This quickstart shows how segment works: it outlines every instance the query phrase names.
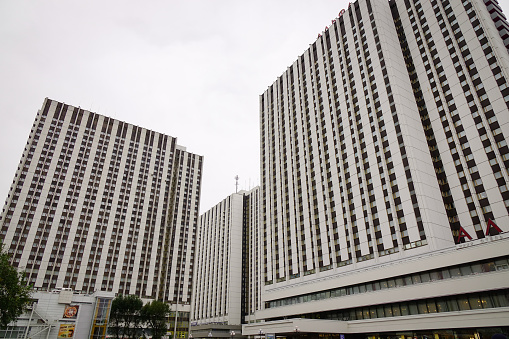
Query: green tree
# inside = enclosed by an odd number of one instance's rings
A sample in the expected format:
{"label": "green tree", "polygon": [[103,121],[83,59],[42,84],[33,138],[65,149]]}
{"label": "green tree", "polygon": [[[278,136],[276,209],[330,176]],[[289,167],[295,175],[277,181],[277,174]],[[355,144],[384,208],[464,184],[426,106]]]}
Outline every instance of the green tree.
{"label": "green tree", "polygon": [[113,335],[115,339],[126,338],[134,339],[139,338],[142,331],[142,323],[141,310],[143,306],[143,302],[138,296],[134,295],[123,296],[119,294],[112,302],[110,313],[108,328],[109,333]]}
{"label": "green tree", "polygon": [[153,339],[159,339],[166,334],[167,330],[167,316],[170,310],[169,305],[165,303],[160,301],[155,300],[151,302],[144,305],[141,311],[141,313],[143,320],[146,324],[147,329],[149,329],[151,333]]}
{"label": "green tree", "polygon": [[18,270],[10,264],[10,258],[9,254],[3,251],[3,246],[0,242],[0,328],[6,328],[9,323],[26,311],[31,303],[30,297],[32,289],[27,283],[24,272],[18,272]]}

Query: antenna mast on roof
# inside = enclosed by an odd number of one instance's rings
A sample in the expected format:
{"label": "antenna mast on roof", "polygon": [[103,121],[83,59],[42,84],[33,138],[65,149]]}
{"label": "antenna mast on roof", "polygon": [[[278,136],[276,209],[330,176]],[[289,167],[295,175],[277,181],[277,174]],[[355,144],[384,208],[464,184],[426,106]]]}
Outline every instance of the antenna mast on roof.
{"label": "antenna mast on roof", "polygon": [[239,192],[238,191],[238,183],[239,177],[237,174],[234,178],[236,181],[236,185],[235,183],[236,187],[236,192],[235,193]]}

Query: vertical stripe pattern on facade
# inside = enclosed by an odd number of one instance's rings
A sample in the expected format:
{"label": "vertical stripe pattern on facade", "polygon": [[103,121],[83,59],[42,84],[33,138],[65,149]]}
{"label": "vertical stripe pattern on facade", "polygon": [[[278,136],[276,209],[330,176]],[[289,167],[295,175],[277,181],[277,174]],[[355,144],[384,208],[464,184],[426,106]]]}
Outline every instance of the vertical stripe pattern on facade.
{"label": "vertical stripe pattern on facade", "polygon": [[[351,4],[260,97],[261,152],[261,222],[263,226],[264,266],[264,283],[268,286],[327,271],[338,272],[376,263],[393,256],[404,256],[441,249],[464,241],[464,231],[474,238],[484,238],[490,220],[503,225],[508,223],[507,169],[508,91],[506,81],[509,67],[507,50],[484,3],[468,0],[459,2],[414,0],[381,2],[369,0],[360,0]],[[498,230],[492,227],[488,234],[497,234]]]}
{"label": "vertical stripe pattern on facade", "polygon": [[[164,291],[164,301],[189,304],[192,282],[194,251],[201,178],[202,157],[184,151],[172,137],[51,100],[46,99],[36,118],[2,214],[0,230],[2,239],[16,266],[25,268],[29,282],[37,289],[45,290],[62,287],[89,293],[99,290],[138,295],[145,298],[156,298],[159,291]],[[175,244],[168,265],[161,261],[167,233]],[[174,205],[170,206],[170,188],[175,186]],[[160,279],[164,266],[166,279]],[[171,219],[172,229],[167,228]],[[171,177],[174,170],[178,175]]]}
{"label": "vertical stripe pattern on facade", "polygon": [[248,315],[252,315],[261,305],[260,282],[260,262],[259,258],[261,250],[257,235],[260,230],[258,225],[259,205],[259,187],[248,192],[242,191],[231,195],[200,216],[199,220],[198,243],[197,247],[195,279],[191,319],[194,325],[213,324],[239,325],[245,322]]}

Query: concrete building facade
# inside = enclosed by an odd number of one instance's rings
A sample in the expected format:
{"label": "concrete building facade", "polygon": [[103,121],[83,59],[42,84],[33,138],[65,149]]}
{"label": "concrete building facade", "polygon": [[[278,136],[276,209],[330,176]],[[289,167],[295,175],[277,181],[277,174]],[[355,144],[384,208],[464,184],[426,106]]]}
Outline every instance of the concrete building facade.
{"label": "concrete building facade", "polygon": [[259,186],[249,191],[242,191],[232,194],[199,217],[195,279],[191,316],[191,330],[194,337],[232,337],[241,335],[241,325],[246,322],[246,318],[249,314],[254,312],[261,303],[259,266],[260,245],[257,241],[259,229]]}
{"label": "concrete building facade", "polygon": [[107,321],[112,300],[116,295],[112,292],[99,292],[89,295],[73,293],[70,289],[56,289],[50,292],[37,291],[32,294],[32,303],[28,311],[5,329],[0,330],[0,338],[30,338],[34,339],[55,338],[87,338],[96,339],[105,338]]}
{"label": "concrete building facade", "polygon": [[180,322],[179,336],[185,336],[187,332],[191,297],[196,231],[201,183],[202,157],[188,152],[172,137],[46,98],[36,117],[0,219],[0,235],[6,250],[13,256],[13,265],[25,269],[29,283],[37,290],[47,291],[57,288],[67,288],[89,294],[98,291],[113,292],[126,295],[135,294],[145,299],[158,299],[170,303]]}
{"label": "concrete building facade", "polygon": [[264,248],[263,296],[264,308],[255,314],[257,323],[244,325],[244,335],[278,334],[287,336],[304,335],[400,336],[422,330],[428,331],[414,336],[453,336],[459,333],[443,332],[456,328],[472,336],[509,326],[509,274],[507,263],[509,256],[509,193],[507,189],[509,160],[507,137],[509,133],[509,55],[499,21],[504,19],[495,1],[406,0],[402,1],[359,0],[350,4],[310,46],[260,97],[261,149],[261,218]]}
{"label": "concrete building facade", "polygon": [[243,323],[248,323],[256,321],[256,311],[263,307],[262,298],[263,277],[262,273],[264,269],[262,265],[263,261],[264,249],[262,240],[263,231],[260,221],[261,221],[260,186],[250,190],[245,203],[245,220],[247,224],[246,231],[246,235],[244,238],[244,248],[246,260],[243,265],[245,271],[244,278],[244,311]]}

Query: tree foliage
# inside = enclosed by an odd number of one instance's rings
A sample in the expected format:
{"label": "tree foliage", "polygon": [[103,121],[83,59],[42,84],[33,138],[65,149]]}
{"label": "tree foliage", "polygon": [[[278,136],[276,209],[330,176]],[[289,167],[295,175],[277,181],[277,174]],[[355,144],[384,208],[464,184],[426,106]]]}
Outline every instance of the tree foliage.
{"label": "tree foliage", "polygon": [[0,242],[0,328],[6,328],[9,323],[26,311],[31,303],[30,297],[32,289],[27,283],[24,272],[18,272],[18,270],[10,264],[10,255],[4,252],[2,244]]}
{"label": "tree foliage", "polygon": [[142,330],[142,324],[141,311],[143,304],[142,300],[137,296],[133,295],[125,296],[119,295],[112,302],[109,320],[109,331],[116,339],[127,338],[135,339],[140,337]]}
{"label": "tree foliage", "polygon": [[151,302],[144,305],[141,311],[142,317],[147,327],[150,331],[153,339],[159,339],[166,334],[167,330],[167,325],[166,318],[170,310],[169,305],[165,303],[160,301],[155,300]]}
{"label": "tree foliage", "polygon": [[153,339],[159,339],[167,333],[167,325],[166,318],[169,312],[169,305],[159,301],[153,301],[143,306],[143,302],[139,297],[134,295],[125,296],[119,295],[112,302],[109,319],[108,331],[115,339],[126,338],[139,338],[147,330],[151,334]]}

